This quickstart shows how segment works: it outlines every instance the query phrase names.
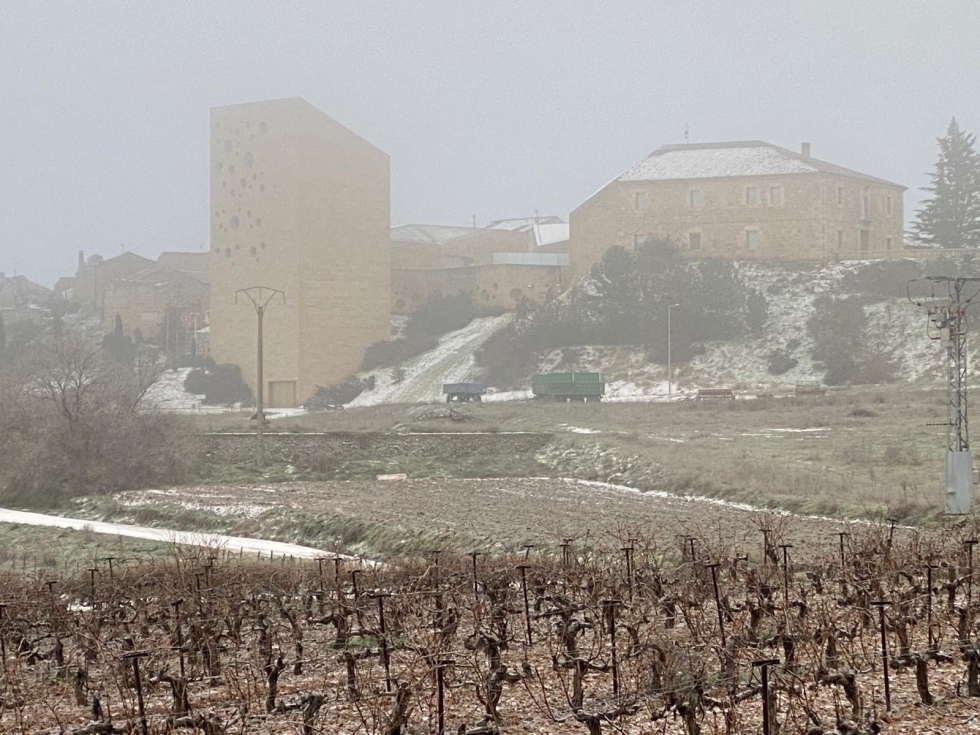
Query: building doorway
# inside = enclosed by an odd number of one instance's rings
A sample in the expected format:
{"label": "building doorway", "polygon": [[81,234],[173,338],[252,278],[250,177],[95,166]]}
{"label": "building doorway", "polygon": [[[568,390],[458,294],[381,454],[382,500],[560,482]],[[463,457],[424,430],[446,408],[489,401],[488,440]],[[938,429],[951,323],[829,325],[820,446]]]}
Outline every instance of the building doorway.
{"label": "building doorway", "polygon": [[268,408],[292,408],[296,407],[296,381],[269,381],[268,386]]}
{"label": "building doorway", "polygon": [[866,229],[862,229],[860,232],[860,252],[865,253],[870,251],[870,231]]}

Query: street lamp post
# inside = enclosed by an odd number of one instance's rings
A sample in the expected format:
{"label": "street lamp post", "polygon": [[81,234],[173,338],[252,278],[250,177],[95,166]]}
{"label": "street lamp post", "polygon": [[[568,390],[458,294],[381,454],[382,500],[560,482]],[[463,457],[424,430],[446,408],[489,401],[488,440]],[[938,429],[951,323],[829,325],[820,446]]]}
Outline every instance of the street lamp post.
{"label": "street lamp post", "polygon": [[672,398],[672,366],[671,343],[671,315],[672,309],[678,307],[680,304],[668,304],[667,335],[668,377],[668,398]]}

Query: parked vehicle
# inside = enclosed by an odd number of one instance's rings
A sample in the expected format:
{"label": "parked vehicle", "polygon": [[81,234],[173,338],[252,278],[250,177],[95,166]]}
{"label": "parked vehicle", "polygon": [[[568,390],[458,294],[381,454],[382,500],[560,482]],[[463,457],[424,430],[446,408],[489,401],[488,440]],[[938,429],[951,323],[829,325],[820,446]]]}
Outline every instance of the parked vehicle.
{"label": "parked vehicle", "polygon": [[471,401],[482,402],[482,396],[487,393],[488,386],[484,384],[474,383],[456,383],[454,384],[443,384],[442,392],[446,397],[446,402],[467,402]]}
{"label": "parked vehicle", "polygon": [[540,399],[559,401],[600,401],[605,392],[605,382],[601,373],[549,373],[534,375],[532,379],[532,392],[535,398]]}

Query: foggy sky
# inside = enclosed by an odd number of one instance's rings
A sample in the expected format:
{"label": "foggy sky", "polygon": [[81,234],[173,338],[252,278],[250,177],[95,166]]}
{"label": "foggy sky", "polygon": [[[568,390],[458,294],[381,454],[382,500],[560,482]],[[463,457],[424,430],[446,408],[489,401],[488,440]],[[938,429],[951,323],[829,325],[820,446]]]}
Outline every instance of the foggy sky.
{"label": "foggy sky", "polygon": [[299,95],[387,152],[392,160],[392,222],[465,224],[540,213],[563,216],[621,172],[661,144],[681,142],[687,124],[692,142],[761,139],[798,150],[801,140],[813,143],[813,156],[907,185],[906,214],[912,217],[936,155],[935,141],[954,114],[968,131],[980,131],[980,2],[919,0],[787,2],[518,0],[420,0],[416,2],[214,2],[98,3],[0,0],[0,271],[20,273],[50,286],[59,275],[73,275],[77,250],[112,256],[125,247],[152,258],[165,249],[199,249],[208,242],[208,110],[210,106]]}

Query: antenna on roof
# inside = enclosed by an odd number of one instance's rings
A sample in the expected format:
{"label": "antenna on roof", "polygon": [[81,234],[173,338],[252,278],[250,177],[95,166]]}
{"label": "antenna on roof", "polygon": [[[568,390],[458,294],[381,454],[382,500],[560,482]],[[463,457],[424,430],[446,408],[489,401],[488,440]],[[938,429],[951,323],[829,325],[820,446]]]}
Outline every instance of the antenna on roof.
{"label": "antenna on roof", "polygon": [[535,223],[537,223],[539,219],[539,211],[538,209],[534,209],[534,215]]}
{"label": "antenna on roof", "polygon": [[689,143],[690,134],[689,127],[687,123],[685,123],[683,136],[684,134],[684,139],[685,143]]}

